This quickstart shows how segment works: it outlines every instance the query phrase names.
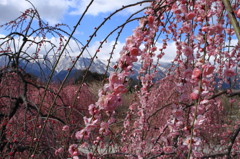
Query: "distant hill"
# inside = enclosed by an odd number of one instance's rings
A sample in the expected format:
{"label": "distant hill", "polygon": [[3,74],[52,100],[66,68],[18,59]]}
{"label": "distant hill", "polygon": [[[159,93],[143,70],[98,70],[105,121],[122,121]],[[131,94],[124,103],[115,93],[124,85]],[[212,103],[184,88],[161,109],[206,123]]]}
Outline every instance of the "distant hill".
{"label": "distant hill", "polygon": [[[21,61],[20,65],[26,72],[34,75],[41,78],[41,80],[47,80],[56,62],[57,62],[58,56],[47,56],[39,55],[38,57],[34,57],[33,59],[28,60],[28,62],[25,60]],[[53,81],[63,80],[69,71],[68,69],[72,67],[73,62],[75,59],[75,57],[74,57],[65,56],[61,57],[54,71],[53,77]],[[90,66],[91,62],[91,58],[86,58],[83,57],[79,58],[75,66],[68,77],[73,78],[76,76],[76,72],[79,70],[84,70]],[[107,66],[108,62],[107,60],[97,59],[95,59],[90,68],[91,73],[92,72],[96,72],[100,74],[104,74],[106,71]],[[156,68],[158,72],[157,77],[155,78],[160,78],[164,77],[167,70],[170,66],[172,64],[168,63],[161,63],[161,65]],[[141,63],[135,62],[133,68],[134,74],[131,75],[131,78],[136,78],[138,74],[138,70],[140,69],[141,65]],[[0,58],[0,62],[2,66],[7,65],[8,61],[7,58],[1,57]],[[109,72],[114,71],[113,66],[116,65],[116,62],[111,62],[109,65],[108,71],[107,75]]]}
{"label": "distant hill", "polygon": [[[20,65],[26,72],[38,77],[43,81],[47,81],[50,74],[58,58],[58,56],[46,56],[40,55],[37,57],[33,57],[32,59],[26,60],[22,60],[20,64]],[[75,57],[66,56],[62,56],[64,57],[61,57],[57,65],[53,75],[52,81],[62,81],[68,73],[70,71],[68,70],[73,64],[74,59],[75,61]],[[73,79],[74,80],[79,77],[78,73],[82,71],[78,71],[80,70],[86,70],[89,66],[91,62],[91,58],[88,58],[80,57],[75,66],[69,75],[69,79]],[[108,64],[108,60],[99,59],[95,59],[90,68],[90,72],[95,72],[100,74],[104,74],[106,72],[106,68]],[[167,70],[171,67],[171,63],[163,62],[161,62],[161,65],[156,68],[157,72],[156,76],[154,80],[158,80],[164,77],[167,72]],[[138,70],[140,70],[141,64],[140,62],[135,62],[133,68],[132,68],[134,72],[135,73],[130,76],[132,79],[137,79],[138,74]],[[0,59],[0,66],[3,66],[8,64],[8,58],[1,56]],[[108,76],[111,71],[114,71],[113,66],[116,65],[116,61],[112,61],[109,65],[109,66],[107,74]],[[218,89],[229,89],[229,84],[225,83],[224,81],[221,88]],[[232,88],[234,89],[240,89],[238,85],[238,84],[237,85]],[[216,83],[218,83],[220,79],[216,78],[215,79]],[[237,82],[238,83],[240,83],[240,79],[238,79]],[[217,87],[217,85],[214,86]]]}

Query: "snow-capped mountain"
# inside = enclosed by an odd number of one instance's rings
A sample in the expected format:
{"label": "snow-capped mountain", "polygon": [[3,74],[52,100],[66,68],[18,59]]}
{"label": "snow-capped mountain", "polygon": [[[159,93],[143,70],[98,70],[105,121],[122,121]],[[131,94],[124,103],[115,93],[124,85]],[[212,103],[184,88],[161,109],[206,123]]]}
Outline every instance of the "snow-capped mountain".
{"label": "snow-capped mountain", "polygon": [[[47,81],[53,70],[53,74],[52,81],[62,81],[66,76],[69,72],[69,68],[71,68],[76,58],[68,56],[61,57],[60,60],[58,56],[48,56],[38,55],[37,57],[35,56],[24,58],[20,61],[20,65],[26,72],[34,75],[38,77],[43,81]],[[92,72],[96,72],[100,74],[105,74],[108,63],[109,62],[106,60],[100,59],[96,59],[91,63],[91,58],[86,58],[82,57],[80,58],[79,58],[74,67],[70,73],[68,77],[72,79],[76,79],[77,78],[81,75],[79,70],[84,70],[89,67],[90,63],[91,64],[90,71]],[[156,67],[157,72],[154,80],[158,80],[164,77],[170,67],[172,67],[171,63],[161,62],[161,65]],[[132,70],[135,72],[130,76],[132,79],[136,79],[138,75],[138,71],[139,71],[141,67],[141,63],[139,62],[134,63]],[[0,66],[4,66],[11,65],[12,61],[9,64],[9,58],[6,56],[1,56],[0,59]],[[116,65],[116,62],[110,62],[108,69],[108,74],[113,71],[114,71],[113,66]],[[229,84],[223,82],[221,89],[229,89]],[[220,82],[218,78],[215,79],[216,83]],[[233,87],[235,89],[239,89],[238,85]],[[55,69],[54,69],[56,62],[57,64]],[[58,58],[59,59],[58,64],[57,62]],[[237,83],[239,83],[240,81],[239,79]],[[216,86],[217,88],[217,83]]]}
{"label": "snow-capped mountain", "polygon": [[[59,59],[59,57],[57,56],[48,56],[38,55],[38,57],[32,57],[31,59],[27,60],[26,59],[22,60],[20,64],[22,68],[26,70],[26,72],[33,74],[36,76],[41,77],[41,79],[47,79],[47,78],[51,73],[54,67],[57,67],[54,69],[53,76],[53,80],[63,80],[65,76],[66,76],[73,64],[76,59],[75,57],[68,56],[64,56]],[[106,71],[107,66],[109,61],[100,59],[96,59],[91,63],[91,58],[86,58],[82,57],[80,58],[79,58],[71,72],[69,76],[70,77],[71,77],[79,70],[84,70],[89,67],[90,63],[91,64],[90,71],[92,72],[96,72],[100,74],[104,74]],[[159,72],[159,75],[164,76],[170,64],[171,63],[161,63],[161,65],[157,67],[157,71]],[[136,78],[138,71],[141,67],[141,63],[134,63],[133,69],[134,73],[132,77]],[[115,62],[110,62],[108,69],[108,73],[112,71],[114,71],[113,66],[117,63]],[[0,59],[1,65],[7,65],[8,61],[8,59],[1,57]]]}

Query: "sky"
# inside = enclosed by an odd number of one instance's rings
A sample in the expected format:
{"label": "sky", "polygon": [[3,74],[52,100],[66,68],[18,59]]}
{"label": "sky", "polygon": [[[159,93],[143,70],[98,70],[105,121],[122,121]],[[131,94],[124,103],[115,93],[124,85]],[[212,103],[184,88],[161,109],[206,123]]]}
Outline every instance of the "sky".
{"label": "sky", "polygon": [[[37,9],[40,14],[42,19],[52,25],[59,23],[63,23],[69,25],[70,29],[74,29],[73,28],[91,0],[31,0],[31,2]],[[93,32],[95,27],[98,27],[104,19],[106,17],[116,10],[124,6],[138,2],[140,0],[94,0],[87,13],[84,17],[81,23],[78,27],[74,35],[78,40],[85,44],[89,37]],[[106,37],[108,33],[118,26],[125,22],[128,17],[132,14],[141,9],[149,5],[149,3],[145,3],[145,4],[132,7],[126,9],[120,12],[115,15],[105,24],[100,29],[96,36],[90,44],[88,49],[91,54],[95,53],[100,41],[101,41]],[[18,17],[23,12],[32,6],[25,0],[0,0],[0,25],[10,21]],[[119,39],[118,44],[114,52],[113,61],[117,60],[119,56],[119,53],[124,45],[125,41],[125,38],[131,35],[134,28],[139,25],[137,20],[126,25],[124,30]],[[116,34],[113,34],[104,45],[100,52],[98,56],[101,59],[107,59],[116,38]],[[174,57],[175,45],[171,42],[172,47],[165,51],[170,52],[162,59],[167,62],[171,61]],[[79,53],[78,48],[73,46],[73,57]],[[7,35],[7,32],[0,28],[0,36]],[[138,14],[137,13],[136,17],[142,16],[144,12],[142,12]],[[86,52],[83,56],[88,56]],[[53,39],[53,37],[48,37],[49,39]],[[71,30],[65,29],[69,32]],[[161,43],[157,44],[161,46]]]}

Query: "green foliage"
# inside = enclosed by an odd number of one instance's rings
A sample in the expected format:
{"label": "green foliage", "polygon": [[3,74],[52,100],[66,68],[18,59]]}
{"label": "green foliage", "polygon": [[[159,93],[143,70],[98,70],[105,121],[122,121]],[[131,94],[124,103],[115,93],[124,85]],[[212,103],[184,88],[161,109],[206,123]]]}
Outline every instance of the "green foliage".
{"label": "green foliage", "polygon": [[[138,90],[142,87],[141,84],[141,83],[138,79],[134,78],[129,78],[128,83],[128,85],[126,87],[128,91],[128,92],[132,93]],[[136,88],[134,87],[137,86]]]}
{"label": "green foliage", "polygon": [[90,84],[90,83],[99,81],[100,82],[105,80],[108,76],[104,74],[100,74],[96,72],[92,72],[87,70],[80,70],[76,72],[76,78],[74,83],[76,84],[81,82],[84,81],[84,83]]}

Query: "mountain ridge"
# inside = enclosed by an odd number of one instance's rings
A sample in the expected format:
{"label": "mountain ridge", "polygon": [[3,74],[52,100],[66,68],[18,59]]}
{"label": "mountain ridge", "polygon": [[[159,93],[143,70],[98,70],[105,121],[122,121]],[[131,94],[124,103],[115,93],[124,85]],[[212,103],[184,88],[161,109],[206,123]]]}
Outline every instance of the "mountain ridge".
{"label": "mountain ridge", "polygon": [[[35,56],[32,57],[28,60],[23,59],[25,60],[20,61],[20,65],[26,72],[34,75],[41,78],[42,79],[47,79],[55,65],[59,56],[53,55],[55,56],[50,56],[38,55],[37,57]],[[95,59],[91,65],[92,58],[80,57],[73,68],[71,72],[69,77],[72,77],[76,71],[80,70],[84,70],[88,68],[91,63],[90,71],[92,72],[96,72],[100,74],[104,74],[106,71],[107,66],[108,62],[107,60],[99,59]],[[53,81],[57,79],[62,81],[69,71],[69,68],[71,68],[73,64],[73,62],[77,59],[74,57],[68,56],[65,56],[61,57],[53,73]],[[166,72],[168,68],[171,64],[166,62],[163,62],[159,67],[158,65],[156,69],[161,75],[165,75]],[[130,76],[132,77],[130,78],[136,78],[141,67],[141,62],[138,62],[134,63],[133,68],[134,74]],[[113,71],[114,71],[113,66],[117,64],[117,62],[113,61],[109,63],[108,74]],[[7,58],[1,57],[0,59],[1,65],[7,65],[8,61]]]}

